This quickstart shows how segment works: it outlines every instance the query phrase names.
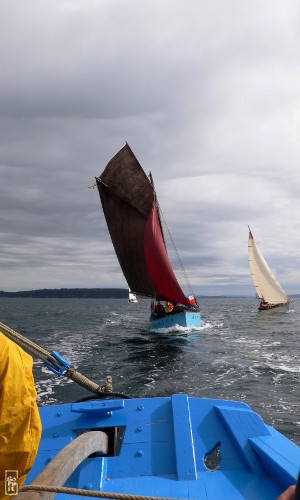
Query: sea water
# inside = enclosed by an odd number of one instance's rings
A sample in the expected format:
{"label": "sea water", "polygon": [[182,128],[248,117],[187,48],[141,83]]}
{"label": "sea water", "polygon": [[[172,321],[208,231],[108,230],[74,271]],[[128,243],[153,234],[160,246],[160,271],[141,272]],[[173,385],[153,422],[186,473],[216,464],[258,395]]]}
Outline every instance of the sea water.
{"label": "sea water", "polygon": [[[129,304],[127,300],[117,299],[42,299],[0,298],[0,321],[38,344],[48,351],[56,350],[68,360],[71,366],[101,386],[105,384],[105,375],[112,375],[114,392],[137,397],[169,396],[175,393],[185,393],[193,397],[237,400],[245,402],[268,423],[300,446],[300,364],[299,357],[300,299],[295,299],[291,304],[289,312],[265,311],[259,313],[255,299],[237,298],[199,298],[203,326],[192,330],[177,329],[149,332],[150,301],[140,299],[138,304]],[[72,402],[90,394],[65,377],[56,377],[44,366],[42,361],[34,359],[34,373],[39,405]]]}

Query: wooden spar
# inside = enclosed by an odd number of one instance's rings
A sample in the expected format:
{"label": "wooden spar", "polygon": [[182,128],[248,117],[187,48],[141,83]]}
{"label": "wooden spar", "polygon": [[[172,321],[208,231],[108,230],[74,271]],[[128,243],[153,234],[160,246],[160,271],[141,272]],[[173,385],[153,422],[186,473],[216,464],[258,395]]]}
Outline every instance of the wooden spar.
{"label": "wooden spar", "polygon": [[[54,486],[59,487],[64,485],[69,477],[80,464],[84,460],[93,453],[99,452],[106,456],[108,448],[108,438],[107,434],[101,431],[90,431],[79,436],[60,451],[32,482],[31,485],[48,486]],[[24,491],[21,489],[18,495],[18,500],[53,500],[57,493],[50,492]]]}

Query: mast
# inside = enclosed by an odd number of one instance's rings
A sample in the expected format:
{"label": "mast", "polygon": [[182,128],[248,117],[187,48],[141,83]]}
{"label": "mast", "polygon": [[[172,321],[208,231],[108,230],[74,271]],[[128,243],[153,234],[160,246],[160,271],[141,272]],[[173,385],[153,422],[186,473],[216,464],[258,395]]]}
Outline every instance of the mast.
{"label": "mast", "polygon": [[160,226],[160,228],[164,243],[166,249],[167,251],[167,248],[164,234],[162,222],[161,217],[161,213],[157,198],[157,196],[156,192],[152,175],[151,170],[149,173],[150,184],[151,183],[153,189],[154,199],[156,206],[157,213]]}
{"label": "mast", "polygon": [[176,247],[170,231],[166,222],[163,216],[162,212],[158,203],[156,192],[153,179],[151,171],[149,173],[149,177],[151,184],[153,188],[154,196],[154,200],[155,200],[160,227],[162,235],[166,250],[167,252],[167,248],[163,228],[163,221],[164,223],[170,240],[174,249],[176,257],[182,272],[185,282],[191,296],[193,296],[198,307],[198,302],[193,291],[187,275],[180,257]]}

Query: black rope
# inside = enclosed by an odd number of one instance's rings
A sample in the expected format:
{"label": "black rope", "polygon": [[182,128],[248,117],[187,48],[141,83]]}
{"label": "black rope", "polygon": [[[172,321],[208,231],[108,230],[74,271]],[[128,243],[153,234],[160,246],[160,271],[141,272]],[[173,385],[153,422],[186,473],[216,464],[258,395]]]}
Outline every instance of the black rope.
{"label": "black rope", "polygon": [[113,398],[128,399],[132,399],[132,396],[125,395],[120,393],[112,392],[113,393],[106,392],[108,393],[102,392],[97,393],[99,394],[95,394],[88,396],[84,397],[76,401],[76,403],[78,403],[92,400],[99,399],[109,399]]}

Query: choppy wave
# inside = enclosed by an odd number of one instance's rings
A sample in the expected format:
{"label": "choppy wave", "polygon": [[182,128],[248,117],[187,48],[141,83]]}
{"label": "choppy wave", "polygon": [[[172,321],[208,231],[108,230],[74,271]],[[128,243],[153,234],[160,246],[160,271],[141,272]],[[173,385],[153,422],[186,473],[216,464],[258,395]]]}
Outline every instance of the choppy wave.
{"label": "choppy wave", "polygon": [[[0,299],[2,321],[40,345],[49,351],[56,350],[69,361],[70,365],[101,386],[107,374],[112,375],[114,390],[133,396],[164,396],[184,392],[191,396],[244,401],[266,421],[300,444],[300,420],[298,408],[300,397],[300,366],[297,354],[300,325],[300,300],[295,300],[289,314],[264,314],[258,312],[254,300],[246,299],[199,299],[203,326],[195,328],[174,327],[149,331],[149,301],[142,300],[134,307],[125,300]],[[83,389],[64,377],[56,377],[39,361],[34,361],[34,373],[39,405],[74,401],[88,394]]]}

